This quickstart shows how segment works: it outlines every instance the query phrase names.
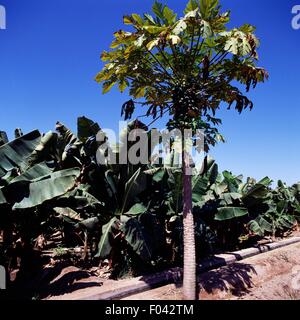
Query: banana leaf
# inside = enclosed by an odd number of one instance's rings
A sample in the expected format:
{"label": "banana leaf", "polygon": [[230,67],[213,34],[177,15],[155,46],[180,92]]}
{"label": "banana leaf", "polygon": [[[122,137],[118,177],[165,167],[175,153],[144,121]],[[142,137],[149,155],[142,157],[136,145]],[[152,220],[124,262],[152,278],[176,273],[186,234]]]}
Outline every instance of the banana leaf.
{"label": "banana leaf", "polygon": [[69,168],[71,169],[66,169],[53,172],[37,178],[31,181],[33,182],[37,182],[43,180],[50,179],[54,179],[63,177],[68,176],[74,176],[79,177],[80,173],[80,169],[78,168]]}
{"label": "banana leaf", "polygon": [[239,193],[224,193],[220,195],[220,205],[223,206],[229,206],[233,205],[235,201],[241,199],[242,195]]}
{"label": "banana leaf", "polygon": [[264,232],[272,232],[273,228],[272,224],[270,223],[261,215],[254,220],[250,221],[248,225],[250,230],[254,233],[260,236],[262,236],[266,233]]}
{"label": "banana leaf", "polygon": [[44,162],[37,164],[32,167],[23,173],[22,175],[18,176],[12,180],[11,179],[11,183],[17,182],[20,181],[31,181],[42,177],[52,173],[54,169],[54,165],[50,163]]}
{"label": "banana leaf", "polygon": [[178,215],[182,210],[182,187],[183,189],[182,180],[182,171],[178,169],[168,169],[168,173],[169,177],[167,182],[170,189],[170,195],[166,202],[169,207],[169,211],[168,214],[174,214]]}
{"label": "banana leaf", "polygon": [[80,185],[73,190],[68,192],[62,196],[57,199],[56,202],[57,206],[62,207],[70,207],[75,209],[76,210],[88,212],[97,212],[102,209],[102,208],[104,204],[92,195],[85,189],[84,185]]}
{"label": "banana leaf", "polygon": [[20,168],[21,170],[25,169],[28,165],[28,159],[39,143],[41,139],[41,136],[38,130],[36,130],[10,142],[1,146],[0,147],[0,177],[2,177],[8,172],[16,168]]}
{"label": "banana leaf", "polygon": [[5,204],[7,203],[6,199],[0,187],[0,205]]}
{"label": "banana leaf", "polygon": [[125,235],[125,238],[128,243],[132,248],[135,253],[140,256],[143,261],[147,262],[151,261],[153,250],[151,244],[151,239],[148,233],[147,233],[138,219],[132,218],[127,221],[127,222],[121,229]]}
{"label": "banana leaf", "polygon": [[78,138],[83,142],[85,142],[88,138],[92,136],[96,136],[99,131],[101,131],[101,129],[99,125],[91,120],[83,116],[84,117],[79,117],[77,121],[78,133]]}
{"label": "banana leaf", "polygon": [[234,207],[221,207],[223,208],[218,208],[218,211],[216,215],[215,216],[215,220],[220,221],[230,220],[248,215],[248,211],[246,208]]}
{"label": "banana leaf", "polygon": [[98,245],[98,252],[95,257],[98,257],[104,259],[110,256],[111,253],[114,245],[114,240],[117,234],[120,233],[119,227],[120,225],[120,220],[115,217],[114,216],[107,224],[103,225],[102,230],[102,235],[100,241]]}
{"label": "banana leaf", "polygon": [[165,247],[164,248],[165,238],[164,227],[159,221],[156,215],[148,213],[146,213],[134,218],[129,219],[126,223],[121,226],[121,230],[125,235],[125,239],[132,248],[135,253],[145,262],[149,262],[153,261],[164,251]]}
{"label": "banana leaf", "polygon": [[215,183],[218,177],[218,165],[215,163],[214,162],[211,166],[211,167],[208,173],[209,181],[211,185]]}
{"label": "banana leaf", "polygon": [[[19,190],[22,194],[23,199],[19,202],[14,205],[12,209],[25,209],[32,208],[38,206],[42,204],[46,201],[48,201],[63,195],[75,186],[76,179],[77,179],[80,173],[80,169],[70,169],[56,172],[50,175],[30,182],[25,189],[25,183]],[[19,183],[14,183],[17,185]]]}
{"label": "banana leaf", "polygon": [[33,166],[38,163],[43,161],[48,160],[49,156],[51,159],[58,159],[58,154],[56,149],[57,145],[57,137],[58,139],[57,133],[55,133],[51,131],[49,131],[41,137],[39,143],[33,151],[28,160],[29,166]]}
{"label": "banana leaf", "polygon": [[13,169],[7,172],[4,176],[0,178],[0,186],[6,186],[13,180],[17,177],[19,176],[19,170],[16,168]]}
{"label": "banana leaf", "polygon": [[146,212],[147,211],[147,207],[140,203],[138,203],[134,205],[123,215],[130,216],[135,216]]}
{"label": "banana leaf", "polygon": [[196,175],[198,176],[193,176],[192,179],[192,199],[194,203],[196,203],[200,202],[205,195],[209,186],[209,179],[208,177],[201,174]]}
{"label": "banana leaf", "polygon": [[0,131],[0,146],[1,146],[9,142],[8,139],[7,135],[5,131]]}
{"label": "banana leaf", "polygon": [[58,133],[59,131],[59,148],[60,158],[63,163],[69,163],[69,165],[76,166],[81,165],[80,156],[80,151],[82,146],[82,142],[74,135],[72,131],[63,124],[59,122],[56,123],[56,129]]}
{"label": "banana leaf", "polygon": [[140,167],[131,177],[127,182],[125,185],[124,195],[122,201],[121,215],[125,213],[126,208],[127,208],[134,203],[135,197],[137,196],[146,189],[147,185],[146,184],[146,178],[141,169]]}
{"label": "banana leaf", "polygon": [[79,216],[81,215],[72,209],[68,207],[63,207],[65,208],[59,207],[55,207],[53,210],[60,216],[58,217],[62,217],[66,222],[71,223],[81,222],[83,219]]}
{"label": "banana leaf", "polygon": [[212,158],[209,158],[204,160],[204,172],[202,172],[192,177],[192,199],[194,204],[200,203],[202,201],[208,190],[212,185],[216,183],[218,176],[218,166]]}
{"label": "banana leaf", "polygon": [[273,182],[267,177],[266,177],[257,183],[249,190],[242,196],[242,200],[247,207],[255,206],[258,202],[259,203],[265,199],[269,192],[269,185]]}
{"label": "banana leaf", "polygon": [[92,217],[81,221],[78,223],[76,225],[77,228],[80,227],[85,229],[89,231],[93,231],[97,228],[98,228],[100,221],[98,217]]}
{"label": "banana leaf", "polygon": [[291,229],[295,224],[297,222],[296,217],[288,214],[282,213],[279,217],[276,222],[278,226],[278,228],[282,230],[285,229]]}
{"label": "banana leaf", "polygon": [[239,192],[238,191],[239,186],[242,182],[243,177],[241,176],[237,176],[237,177],[232,174],[232,173],[228,171],[224,171],[223,174],[224,179],[224,183],[226,183],[228,188],[228,192],[233,193]]}

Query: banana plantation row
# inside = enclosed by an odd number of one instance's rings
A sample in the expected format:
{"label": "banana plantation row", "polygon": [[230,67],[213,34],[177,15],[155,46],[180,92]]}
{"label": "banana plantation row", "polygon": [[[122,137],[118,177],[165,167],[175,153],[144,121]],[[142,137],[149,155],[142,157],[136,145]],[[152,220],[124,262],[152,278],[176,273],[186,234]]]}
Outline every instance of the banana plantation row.
{"label": "banana plantation row", "polygon": [[[77,136],[61,123],[57,123],[55,132],[41,133],[37,130],[24,135],[20,130],[16,130],[16,139],[8,143],[5,133],[0,137],[0,261],[8,270],[12,270],[22,263],[18,258],[25,249],[41,254],[46,250],[56,253],[74,252],[74,248],[82,248],[79,260],[90,265],[97,265],[107,259],[114,277],[121,277],[129,274],[135,275],[154,271],[172,266],[181,266],[183,257],[183,234],[182,169],[177,165],[175,149],[163,165],[97,164],[96,153],[99,146],[96,136],[101,129],[98,124],[82,116],[78,121],[78,131]],[[271,188],[272,182],[267,176],[258,182],[251,178],[243,181],[243,176],[235,176],[230,171],[219,172],[217,163],[212,159],[207,157],[201,170],[195,167],[192,179],[192,194],[196,241],[197,259],[222,251],[246,247],[267,236],[273,238],[286,236],[296,227],[300,217],[300,183],[289,187],[279,180],[276,188]],[[133,120],[123,134],[127,135],[135,128],[145,128],[144,124]],[[110,145],[117,158],[122,145]],[[149,150],[149,159],[153,156]],[[125,147],[130,148],[130,143]]]}

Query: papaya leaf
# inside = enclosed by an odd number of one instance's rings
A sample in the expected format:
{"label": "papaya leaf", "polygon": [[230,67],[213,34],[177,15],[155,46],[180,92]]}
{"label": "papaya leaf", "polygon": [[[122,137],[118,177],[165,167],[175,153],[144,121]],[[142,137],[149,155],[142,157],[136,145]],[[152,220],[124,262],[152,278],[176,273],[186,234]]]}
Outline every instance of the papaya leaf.
{"label": "papaya leaf", "polygon": [[199,2],[196,0],[189,0],[185,9],[184,12],[186,14],[199,8]]}

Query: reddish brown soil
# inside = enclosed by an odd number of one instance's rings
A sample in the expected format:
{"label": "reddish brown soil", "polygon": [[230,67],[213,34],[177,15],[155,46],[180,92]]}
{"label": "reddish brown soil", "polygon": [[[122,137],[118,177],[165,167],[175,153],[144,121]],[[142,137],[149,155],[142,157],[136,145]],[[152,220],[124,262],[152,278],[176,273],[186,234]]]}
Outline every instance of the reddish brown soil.
{"label": "reddish brown soil", "polygon": [[[207,272],[201,275],[198,280],[200,291],[198,297],[202,300],[296,300],[300,300],[300,244],[297,243],[292,245],[273,251],[249,258],[231,265]],[[182,289],[172,284],[166,286],[128,297],[124,300],[182,300]]]}
{"label": "reddish brown soil", "polygon": [[[300,300],[300,243],[296,243],[276,250],[258,255],[229,265],[228,266],[202,273],[198,278],[199,299],[204,300],[244,300],[248,299],[255,300],[286,300],[295,299]],[[47,286],[39,298],[54,300],[75,300],[86,299],[90,297],[95,297],[104,293],[105,298],[110,296],[111,292],[118,292],[121,288],[136,287],[140,287],[141,283],[148,283],[144,277],[126,279],[117,281],[107,279],[109,273],[104,270],[93,270],[84,271],[75,267],[59,268],[54,267],[47,269],[47,273],[43,276],[42,282],[47,282]],[[182,296],[181,283],[177,283],[150,290],[124,298],[124,300],[181,300]],[[181,272],[175,270],[175,276],[171,275],[175,282],[178,280],[177,274]]]}

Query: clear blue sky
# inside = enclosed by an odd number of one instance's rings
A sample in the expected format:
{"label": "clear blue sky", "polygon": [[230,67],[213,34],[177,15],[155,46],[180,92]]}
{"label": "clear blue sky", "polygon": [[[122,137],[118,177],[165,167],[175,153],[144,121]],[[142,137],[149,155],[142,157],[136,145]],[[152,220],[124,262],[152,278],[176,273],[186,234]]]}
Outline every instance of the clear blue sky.
{"label": "clear blue sky", "polygon": [[[102,127],[117,128],[122,103],[128,98],[126,94],[122,95],[113,90],[111,94],[103,96],[99,87],[92,79],[101,68],[100,55],[101,51],[108,48],[112,38],[112,33],[122,27],[122,15],[135,12],[139,13],[150,11],[152,0],[112,0],[108,1],[90,0],[0,0],[0,5],[5,5],[7,12],[7,31],[0,30],[0,106],[1,110],[0,129],[8,132],[11,136],[15,127],[21,127],[25,133],[37,128],[44,132],[53,129],[56,121],[60,120],[75,130],[77,116],[84,115],[98,121]],[[299,72],[300,68],[300,30],[296,31],[291,28],[291,9],[293,5],[300,4],[300,0],[239,0],[220,0],[224,8],[232,10],[232,26],[250,23],[257,26],[257,34],[262,43],[260,51],[260,64],[270,71],[270,79],[267,84],[260,85],[250,95],[256,105],[253,111],[239,115],[233,111],[221,111],[219,115],[223,118],[223,125],[220,129],[227,139],[227,143],[216,147],[212,153],[222,169],[228,169],[237,174],[241,173],[258,178],[268,175],[275,180],[281,178],[290,184],[300,180],[300,142],[299,138],[300,100]],[[181,12],[187,1],[167,0],[167,3],[177,11]]]}

